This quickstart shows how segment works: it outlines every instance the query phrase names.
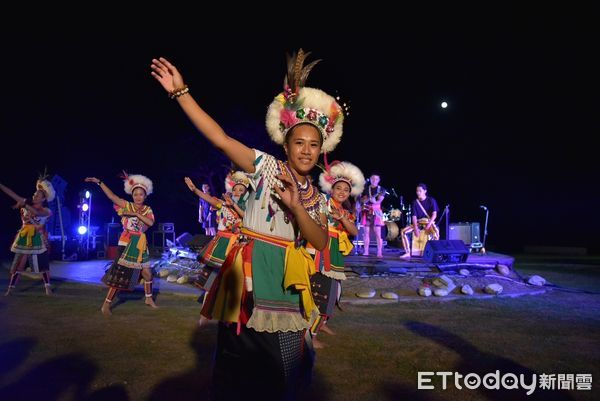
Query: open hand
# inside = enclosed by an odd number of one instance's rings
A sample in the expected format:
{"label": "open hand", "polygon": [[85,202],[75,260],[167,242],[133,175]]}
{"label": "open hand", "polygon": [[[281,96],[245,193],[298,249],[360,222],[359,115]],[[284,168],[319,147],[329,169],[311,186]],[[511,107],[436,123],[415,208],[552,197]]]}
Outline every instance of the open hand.
{"label": "open hand", "polygon": [[176,89],[183,88],[184,84],[182,76],[174,65],[164,58],[161,57],[157,59],[152,59],[151,69],[152,69],[151,75],[161,84],[166,91],[170,93]]}
{"label": "open hand", "polygon": [[189,177],[185,177],[184,180],[186,184],[190,190],[190,191],[194,192],[197,188],[196,187],[192,181]]}
{"label": "open hand", "polygon": [[296,184],[289,176],[285,175],[277,175],[276,178],[280,180],[284,187],[282,190],[278,185],[275,185],[275,191],[279,196],[286,207],[293,211],[302,206],[299,195],[298,189]]}

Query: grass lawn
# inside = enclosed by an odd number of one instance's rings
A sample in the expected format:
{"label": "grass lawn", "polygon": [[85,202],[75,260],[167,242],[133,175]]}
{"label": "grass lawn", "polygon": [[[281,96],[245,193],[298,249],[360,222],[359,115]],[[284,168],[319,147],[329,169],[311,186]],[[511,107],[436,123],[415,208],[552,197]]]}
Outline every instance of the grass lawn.
{"label": "grass lawn", "polygon": [[[446,302],[422,301],[372,306],[346,306],[329,324],[337,336],[319,335],[329,347],[318,351],[314,383],[306,400],[404,400],[571,400],[600,399],[600,266],[597,260],[586,263],[518,259],[516,269],[524,275],[539,274],[561,288],[542,295],[488,300],[463,300]],[[98,312],[106,290],[102,287],[55,281],[55,296],[45,297],[41,281],[23,278],[11,297],[0,297],[0,400],[204,400],[210,376],[210,368],[216,330],[215,324],[196,330],[199,306],[193,298],[175,295],[158,295],[159,311],[144,306],[142,292],[134,293],[115,307],[112,318],[105,318]],[[523,390],[457,390],[451,382],[447,390],[441,390],[441,377],[433,378],[434,390],[417,390],[417,371],[446,371],[484,375],[497,370],[504,373],[526,374],[528,383],[532,374],[592,373],[592,391],[536,391],[528,397]],[[7,284],[7,272],[3,268],[0,277],[3,292]]]}

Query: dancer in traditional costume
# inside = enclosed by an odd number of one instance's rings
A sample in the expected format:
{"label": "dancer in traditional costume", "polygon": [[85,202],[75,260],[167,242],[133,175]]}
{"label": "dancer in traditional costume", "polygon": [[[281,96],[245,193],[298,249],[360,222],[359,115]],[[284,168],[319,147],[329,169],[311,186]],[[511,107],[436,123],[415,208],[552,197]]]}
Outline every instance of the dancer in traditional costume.
{"label": "dancer in traditional costume", "polygon": [[[238,171],[227,175],[225,182],[225,193],[222,200],[207,194],[197,188],[189,177],[185,177],[185,181],[189,189],[217,211],[218,230],[216,235],[200,253],[199,260],[203,265],[199,273],[199,277],[195,284],[206,292],[210,291],[210,287],[232,246],[236,243],[241,231],[245,205],[245,197],[249,183],[249,179],[243,171]],[[201,326],[206,318],[200,317],[199,323]]]}
{"label": "dancer in traditional costume", "polygon": [[152,74],[178,103],[193,123],[214,146],[225,153],[233,163],[249,174],[250,188],[243,222],[242,237],[229,253],[204,304],[202,312],[205,316],[219,320],[217,348],[213,379],[213,398],[218,399],[293,399],[311,371],[310,335],[308,331],[318,314],[311,292],[309,276],[314,273],[314,262],[303,245],[308,241],[321,251],[327,244],[327,224],[324,199],[308,178],[321,152],[333,150],[342,136],[343,112],[335,99],[318,89],[304,87],[304,82],[316,61],[304,67],[306,54],[302,50],[288,59],[288,72],[284,84],[284,91],[277,96],[269,107],[267,115],[267,130],[274,141],[283,146],[288,160],[283,161],[259,150],[253,149],[228,136],[223,130],[194,100],[176,67],[164,58],[152,60]]}
{"label": "dancer in traditional costume", "polygon": [[326,194],[329,238],[328,245],[323,251],[316,254],[316,263],[319,272],[311,277],[312,288],[316,303],[320,311],[320,315],[311,328],[315,348],[321,348],[325,345],[315,337],[320,330],[330,334],[334,334],[332,330],[326,325],[333,313],[334,308],[341,294],[341,282],[347,278],[344,272],[344,256],[349,254],[354,247],[348,236],[355,236],[359,233],[356,224],[356,217],[354,213],[356,197],[362,193],[365,183],[364,175],[359,168],[348,162],[334,162],[319,176],[319,183],[322,191]]}
{"label": "dancer in traditional costume", "polygon": [[36,190],[31,199],[23,198],[7,187],[0,183],[0,189],[17,203],[13,206],[20,211],[22,226],[15,238],[10,250],[15,254],[10,270],[9,286],[5,294],[7,297],[15,287],[23,270],[29,260],[33,272],[42,274],[46,294],[51,295],[48,248],[49,250],[48,237],[45,227],[46,222],[52,214],[46,203],[54,201],[55,191],[52,184],[43,176],[36,182]]}
{"label": "dancer in traditional costume", "polygon": [[129,175],[124,173],[124,191],[131,196],[133,201],[127,201],[114,194],[100,178],[88,177],[84,181],[96,183],[114,204],[114,209],[122,219],[123,231],[118,242],[119,249],[118,254],[114,262],[102,279],[109,289],[101,310],[104,315],[111,315],[111,304],[119,290],[132,291],[140,279],[140,272],[144,280],[145,304],[153,308],[157,308],[152,295],[153,276],[150,265],[148,245],[145,233],[155,222],[154,214],[151,208],[145,204],[146,199],[153,191],[153,182],[147,177],[139,174]]}

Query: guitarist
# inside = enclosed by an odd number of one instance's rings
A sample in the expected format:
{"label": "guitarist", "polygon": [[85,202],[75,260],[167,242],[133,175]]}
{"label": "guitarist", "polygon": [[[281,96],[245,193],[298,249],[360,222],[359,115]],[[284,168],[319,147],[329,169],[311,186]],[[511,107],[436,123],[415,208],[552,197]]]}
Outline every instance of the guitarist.
{"label": "guitarist", "polygon": [[374,174],[367,180],[369,184],[363,192],[361,199],[361,224],[364,228],[363,235],[364,249],[363,256],[369,256],[370,234],[371,227],[373,227],[377,243],[377,258],[383,257],[382,253],[383,243],[381,232],[381,227],[385,224],[381,207],[381,204],[384,199],[387,192],[384,188],[379,185],[380,179],[380,175]]}

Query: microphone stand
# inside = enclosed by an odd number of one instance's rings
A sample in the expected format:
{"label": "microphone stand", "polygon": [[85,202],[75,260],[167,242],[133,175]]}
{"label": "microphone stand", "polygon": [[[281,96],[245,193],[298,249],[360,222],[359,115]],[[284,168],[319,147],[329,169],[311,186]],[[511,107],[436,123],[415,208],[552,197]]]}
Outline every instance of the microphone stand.
{"label": "microphone stand", "polygon": [[486,215],[484,227],[483,246],[482,253],[485,254],[486,254],[486,247],[485,249],[487,234],[488,236],[488,230],[487,230],[489,214],[489,208],[486,207]]}
{"label": "microphone stand", "polygon": [[449,228],[450,212],[449,203],[445,208],[446,218],[445,222],[446,228],[445,226],[446,232],[445,239],[448,240],[449,238]]}

